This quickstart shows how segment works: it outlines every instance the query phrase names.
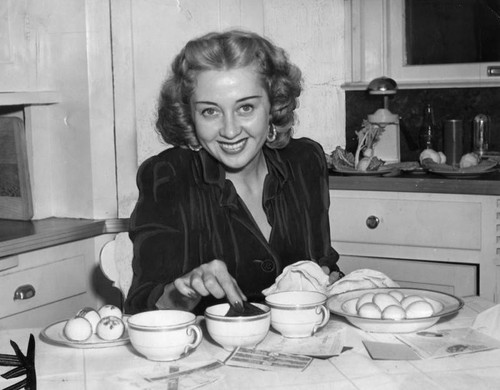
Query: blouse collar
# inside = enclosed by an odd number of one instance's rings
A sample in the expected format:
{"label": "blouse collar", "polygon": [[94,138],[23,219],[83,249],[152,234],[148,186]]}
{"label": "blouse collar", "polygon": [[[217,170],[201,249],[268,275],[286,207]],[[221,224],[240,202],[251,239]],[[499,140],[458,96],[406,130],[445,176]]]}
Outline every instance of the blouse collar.
{"label": "blouse collar", "polygon": [[[225,177],[225,172],[221,164],[203,149],[198,152],[201,163],[201,167],[202,181],[209,185],[214,185],[219,187],[221,191],[220,205],[236,206],[237,195],[234,187]],[[271,149],[264,145],[263,149],[265,158],[268,168],[268,177],[266,180],[266,184],[264,196],[264,201],[274,198],[279,192],[291,175],[289,166],[283,162],[278,149]]]}

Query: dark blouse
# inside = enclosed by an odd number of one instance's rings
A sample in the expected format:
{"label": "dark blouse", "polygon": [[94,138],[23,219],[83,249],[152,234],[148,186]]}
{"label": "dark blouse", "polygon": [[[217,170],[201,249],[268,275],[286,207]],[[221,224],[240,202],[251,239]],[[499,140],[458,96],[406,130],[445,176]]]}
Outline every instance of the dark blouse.
{"label": "dark blouse", "polygon": [[307,138],[293,139],[285,148],[279,150],[263,147],[268,169],[263,195],[264,209],[272,229],[268,243],[230,181],[225,179],[225,173],[221,165],[204,150],[197,152],[177,147],[168,149],[144,162],[139,169],[137,179],[139,198],[130,220],[130,237],[134,243],[133,276],[132,285],[125,303],[125,312],[132,313],[155,309],[155,304],[163,293],[164,286],[203,263],[216,259],[225,261],[229,271],[250,301],[262,300],[262,290],[272,285],[285,266],[300,260],[310,259],[337,271],[338,254],[331,246],[328,211],[329,203],[328,173],[323,150],[319,144]]}

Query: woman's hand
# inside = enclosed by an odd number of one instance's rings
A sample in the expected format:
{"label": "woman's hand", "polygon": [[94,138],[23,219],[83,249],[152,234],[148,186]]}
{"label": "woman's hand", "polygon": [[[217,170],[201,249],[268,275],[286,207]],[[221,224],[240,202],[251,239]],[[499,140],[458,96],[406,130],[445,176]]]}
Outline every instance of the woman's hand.
{"label": "woman's hand", "polygon": [[247,300],[246,296],[243,294],[235,280],[229,273],[226,265],[223,261],[215,259],[196,268],[181,277],[177,278],[174,282],[176,289],[183,295],[194,299],[200,296],[205,296],[212,295],[219,299],[227,296],[229,303],[237,307],[243,307],[242,302]]}

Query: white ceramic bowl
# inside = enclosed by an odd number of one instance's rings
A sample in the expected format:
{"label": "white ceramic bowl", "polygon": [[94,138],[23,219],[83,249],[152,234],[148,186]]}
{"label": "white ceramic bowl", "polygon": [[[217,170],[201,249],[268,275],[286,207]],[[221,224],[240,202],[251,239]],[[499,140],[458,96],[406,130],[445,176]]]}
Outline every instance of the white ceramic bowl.
{"label": "white ceramic bowl", "polygon": [[[353,325],[367,332],[382,333],[408,333],[420,331],[429,328],[435,324],[443,317],[448,316],[457,312],[463,307],[464,303],[461,299],[452,295],[431,290],[408,288],[375,288],[371,289],[363,289],[350,291],[331,296],[327,302],[327,306],[333,314],[344,317]],[[443,307],[440,311],[429,317],[397,320],[389,319],[374,319],[366,318],[350,313],[347,308],[348,302],[358,298],[367,293],[372,293],[388,292],[393,290],[397,290],[401,292],[406,296],[411,295],[418,295],[428,300],[431,305],[437,307]]]}
{"label": "white ceramic bowl", "polygon": [[207,329],[210,336],[225,349],[230,350],[236,347],[254,347],[265,338],[269,330],[271,317],[269,307],[262,304],[252,303],[264,311],[265,313],[252,316],[230,317],[225,317],[230,307],[228,303],[223,303],[208,307],[205,311],[205,320]]}
{"label": "white ceramic bowl", "polygon": [[287,291],[270,294],[265,299],[266,303],[271,309],[271,326],[285,337],[294,338],[299,338],[308,337],[313,335],[329,321],[330,313],[325,304],[327,298],[324,294],[314,291]]}
{"label": "white ceramic bowl", "polygon": [[150,360],[159,361],[169,361],[176,360],[183,357],[193,350],[197,348],[203,338],[202,332],[200,328],[196,323],[196,316],[192,313],[186,311],[174,310],[155,310],[132,315],[128,320],[128,332],[132,346],[141,354]]}

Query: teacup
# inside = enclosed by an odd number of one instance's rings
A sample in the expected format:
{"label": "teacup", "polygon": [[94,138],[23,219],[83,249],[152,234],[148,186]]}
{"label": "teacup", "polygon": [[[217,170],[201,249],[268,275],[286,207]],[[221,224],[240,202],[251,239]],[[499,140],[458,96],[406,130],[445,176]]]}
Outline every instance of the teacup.
{"label": "teacup", "polygon": [[265,299],[266,303],[271,309],[271,326],[285,337],[294,338],[299,338],[312,336],[321,328],[326,325],[331,314],[325,305],[327,298],[324,294],[313,291],[287,291],[285,292],[279,292],[268,295]]}
{"label": "teacup", "polygon": [[132,346],[141,354],[150,360],[157,361],[170,361],[179,359],[198,347],[203,338],[201,329],[196,323],[196,316],[192,313],[186,311],[176,310],[155,310],[132,315],[128,320],[128,332]]}

